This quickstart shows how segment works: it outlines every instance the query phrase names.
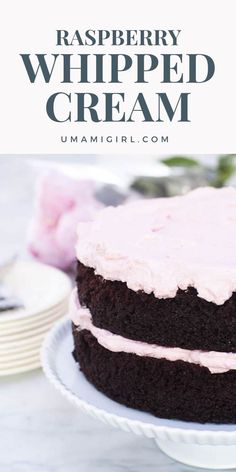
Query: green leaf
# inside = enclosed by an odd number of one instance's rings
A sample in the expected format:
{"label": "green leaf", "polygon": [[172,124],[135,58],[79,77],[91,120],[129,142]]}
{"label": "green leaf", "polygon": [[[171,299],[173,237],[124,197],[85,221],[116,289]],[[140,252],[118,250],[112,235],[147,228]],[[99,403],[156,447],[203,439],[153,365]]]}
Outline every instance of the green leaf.
{"label": "green leaf", "polygon": [[235,163],[235,161],[236,155],[231,154],[233,155],[224,155],[219,157],[218,164],[216,170],[216,177],[214,181],[212,183],[213,186],[217,187],[221,187],[232,177],[236,170]]}
{"label": "green leaf", "polygon": [[200,165],[198,161],[189,157],[179,156],[173,156],[171,157],[162,159],[161,162],[170,167],[195,167]]}

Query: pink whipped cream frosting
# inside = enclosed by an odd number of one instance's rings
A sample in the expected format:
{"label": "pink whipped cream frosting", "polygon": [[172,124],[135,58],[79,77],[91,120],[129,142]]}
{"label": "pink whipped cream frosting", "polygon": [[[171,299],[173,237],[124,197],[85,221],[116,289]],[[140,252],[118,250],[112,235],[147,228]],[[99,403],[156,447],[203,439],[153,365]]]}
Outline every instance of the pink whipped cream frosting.
{"label": "pink whipped cream frosting", "polygon": [[85,329],[90,331],[97,340],[100,345],[112,352],[119,352],[132,353],[140,356],[144,356],[159,359],[165,359],[169,361],[175,361],[179,360],[205,367],[213,374],[222,373],[231,370],[236,370],[236,353],[228,353],[212,351],[189,350],[180,348],[166,347],[150,344],[144,342],[131,340],[115,334],[103,329],[95,327],[92,322],[92,318],[89,309],[81,307],[79,304],[76,290],[73,290],[70,302],[69,315],[74,324],[81,330]]}
{"label": "pink whipped cream frosting", "polygon": [[195,287],[200,297],[221,306],[236,290],[236,189],[231,188],[215,189],[206,187],[195,190],[184,196],[139,201],[120,206],[115,208],[109,207],[99,212],[93,222],[78,224],[77,257],[83,264],[94,268],[96,273],[101,275],[106,279],[125,282],[129,288],[135,291],[142,290],[148,293],[153,292],[157,298],[174,298],[179,287],[183,291],[189,287]]}

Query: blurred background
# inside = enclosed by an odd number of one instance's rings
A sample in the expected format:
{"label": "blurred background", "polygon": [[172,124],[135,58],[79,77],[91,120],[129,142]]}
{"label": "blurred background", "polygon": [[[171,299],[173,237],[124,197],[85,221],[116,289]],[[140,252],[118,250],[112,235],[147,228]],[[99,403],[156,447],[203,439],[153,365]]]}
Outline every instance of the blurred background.
{"label": "blurred background", "polygon": [[97,211],[105,205],[117,205],[136,198],[150,198],[183,194],[196,187],[209,185],[219,187],[226,185],[236,185],[236,160],[234,155],[182,156],[141,156],[95,155],[61,156],[46,155],[42,156],[0,156],[0,225],[1,235],[0,262],[9,258],[14,254],[20,254],[24,257],[30,255],[41,261],[66,270],[73,268],[74,253],[72,248],[76,238],[76,225],[79,220],[91,219]]}

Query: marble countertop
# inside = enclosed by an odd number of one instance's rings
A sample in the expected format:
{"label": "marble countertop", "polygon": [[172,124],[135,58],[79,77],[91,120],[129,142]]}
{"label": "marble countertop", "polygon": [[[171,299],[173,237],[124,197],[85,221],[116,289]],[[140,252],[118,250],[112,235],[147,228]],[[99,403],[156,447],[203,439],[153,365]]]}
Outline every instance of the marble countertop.
{"label": "marble countertop", "polygon": [[[175,462],[163,454],[152,440],[111,428],[90,417],[83,414],[63,398],[48,382],[40,369],[27,373],[8,377],[0,378],[0,472],[132,472],[161,471],[166,472],[189,471],[193,469]],[[17,243],[17,248],[23,248],[25,237],[25,232],[31,210],[31,197],[34,179],[34,173],[22,161],[11,158],[11,162],[0,157],[0,220],[1,248],[8,249],[13,249]]]}
{"label": "marble countertop", "polygon": [[119,472],[168,471],[190,470],[190,468],[175,463],[158,449],[154,441],[111,428],[88,416],[83,414],[58,394],[45,378],[40,369],[32,372],[6,378],[0,380],[0,472]]}

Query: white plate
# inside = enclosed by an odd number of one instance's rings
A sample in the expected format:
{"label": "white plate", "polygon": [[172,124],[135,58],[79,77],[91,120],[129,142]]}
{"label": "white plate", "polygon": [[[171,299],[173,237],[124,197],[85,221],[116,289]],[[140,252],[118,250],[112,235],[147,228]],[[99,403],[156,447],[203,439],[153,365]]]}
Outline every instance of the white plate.
{"label": "white plate", "polygon": [[1,353],[5,353],[12,350],[16,349],[32,347],[38,345],[42,342],[50,328],[52,326],[48,327],[48,331],[46,329],[43,333],[39,334],[34,335],[36,336],[31,336],[27,338],[9,342],[0,343],[0,355],[1,357]]}
{"label": "white plate", "polygon": [[39,313],[45,312],[54,307],[68,296],[71,289],[71,285],[69,277],[59,270],[46,265],[29,261],[30,262],[18,261],[10,271],[9,271],[4,279],[4,284],[11,289],[12,293],[20,299],[24,303],[24,308],[2,312],[0,316],[1,322],[17,320],[26,317],[30,316],[34,317]]}
{"label": "white plate", "polygon": [[41,364],[39,356],[36,356],[36,357],[32,359],[27,363],[17,366],[5,369],[0,370],[0,377],[5,376],[18,374],[29,371],[37,369],[41,367]]}
{"label": "white plate", "polygon": [[64,316],[67,312],[67,306],[65,306],[63,310],[52,312],[50,316],[46,316],[43,318],[38,318],[40,319],[33,322],[20,324],[15,326],[14,328],[8,329],[3,329],[0,325],[0,336],[3,337],[11,335],[25,332],[30,330],[37,329],[42,326],[47,324],[51,321],[52,322],[56,321]]}
{"label": "white plate", "polygon": [[32,327],[23,331],[24,332],[10,334],[3,336],[0,335],[0,343],[3,349],[5,345],[7,345],[12,342],[24,341],[27,343],[28,340],[35,337],[47,332],[51,327],[53,324],[53,320],[49,319],[50,320],[46,322],[42,325],[37,327],[38,328]]}
{"label": "white plate", "polygon": [[16,356],[21,353],[27,352],[33,349],[40,349],[42,345],[42,343],[45,337],[45,333],[44,336],[40,337],[40,338],[37,342],[31,343],[27,343],[21,344],[19,345],[15,344],[12,346],[2,349],[0,344],[0,358],[8,356]]}
{"label": "white plate", "polygon": [[63,309],[62,311],[53,313],[51,316],[39,320],[38,323],[31,324],[27,324],[23,326],[20,326],[13,330],[8,330],[8,331],[0,329],[0,344],[4,345],[4,343],[27,338],[48,330],[51,325],[56,321],[64,316],[66,312]]}
{"label": "white plate", "polygon": [[56,323],[44,341],[41,353],[42,366],[47,377],[54,386],[69,400],[82,410],[110,425],[140,435],[155,439],[161,449],[172,457],[182,462],[196,466],[216,469],[231,468],[236,468],[236,425],[228,425],[202,424],[162,419],[155,417],[150,414],[126,407],[108,398],[93,387],[79,370],[71,354],[73,347],[73,342],[71,332],[71,324],[69,320],[64,320]]}
{"label": "white plate", "polygon": [[44,319],[49,317],[57,312],[64,310],[66,312],[67,312],[69,299],[68,297],[60,303],[58,304],[54,307],[50,309],[40,313],[37,313],[33,316],[25,316],[21,318],[11,321],[3,321],[1,318],[1,313],[0,316],[0,333],[2,333],[20,328],[22,326],[34,325],[38,323],[39,321],[44,320]]}
{"label": "white plate", "polygon": [[12,363],[21,359],[25,360],[29,360],[30,358],[35,356],[35,355],[39,354],[41,345],[41,343],[37,346],[23,351],[15,352],[13,351],[12,353],[4,354],[1,353],[0,360],[0,365],[7,363]]}
{"label": "white plate", "polygon": [[27,332],[24,337],[19,339],[13,339],[9,341],[0,342],[0,360],[4,356],[12,355],[16,355],[19,353],[31,350],[35,348],[41,348],[42,343],[45,337],[52,327],[58,320],[65,319],[65,315],[64,314],[55,320],[51,320],[47,325],[44,325],[42,330],[38,331],[34,330],[29,336]]}
{"label": "white plate", "polygon": [[20,341],[19,343],[17,342],[7,343],[9,344],[2,346],[0,343],[0,358],[3,354],[3,356],[12,354],[20,352],[28,351],[37,347],[41,346],[44,339],[47,333],[45,333],[37,337],[36,341],[35,339],[31,340],[30,338],[27,342],[28,343]]}
{"label": "white plate", "polygon": [[0,371],[13,368],[22,367],[22,366],[33,362],[40,357],[40,349],[38,349],[36,350],[26,357],[22,358],[11,359],[7,360],[9,361],[3,362],[0,361]]}

